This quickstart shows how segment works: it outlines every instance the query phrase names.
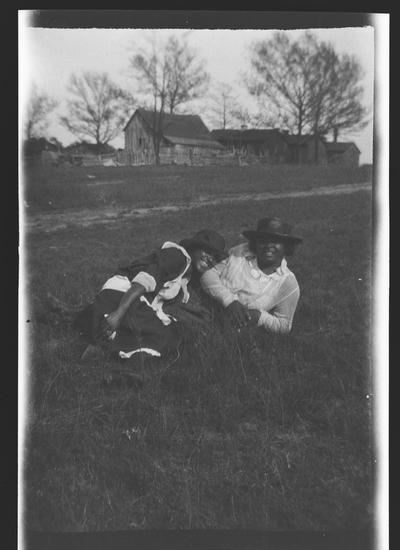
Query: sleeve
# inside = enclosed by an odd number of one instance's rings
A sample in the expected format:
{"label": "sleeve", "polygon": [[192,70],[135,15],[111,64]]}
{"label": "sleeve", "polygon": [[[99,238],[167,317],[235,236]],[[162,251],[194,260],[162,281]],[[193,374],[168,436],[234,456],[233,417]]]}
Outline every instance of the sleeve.
{"label": "sleeve", "polygon": [[146,292],[151,292],[155,290],[157,284],[155,278],[151,275],[145,271],[141,271],[132,279],[131,283],[139,283],[145,288]]}
{"label": "sleeve", "polygon": [[238,298],[223,284],[221,278],[221,272],[225,265],[225,261],[218,264],[213,268],[205,272],[200,279],[201,286],[206,293],[225,307],[229,305]]}
{"label": "sleeve", "polygon": [[278,302],[271,312],[262,311],[257,325],[264,328],[269,332],[282,333],[288,333],[291,331],[293,319],[300,295],[299,287],[295,278],[292,278],[285,280],[279,292]]}
{"label": "sleeve", "polygon": [[242,257],[248,253],[249,253],[249,250],[248,243],[242,243],[233,247],[229,250],[229,255],[231,256]]}
{"label": "sleeve", "polygon": [[178,248],[164,248],[153,253],[137,266],[135,275],[131,279],[131,283],[136,282],[142,284],[145,288],[147,292],[157,291],[163,286],[165,282],[173,280],[181,274],[185,269],[187,260],[183,253]]}

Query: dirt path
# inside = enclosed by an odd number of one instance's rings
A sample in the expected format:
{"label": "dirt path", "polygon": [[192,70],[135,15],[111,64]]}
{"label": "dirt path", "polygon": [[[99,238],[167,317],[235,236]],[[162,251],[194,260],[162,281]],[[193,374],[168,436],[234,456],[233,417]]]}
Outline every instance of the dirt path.
{"label": "dirt path", "polygon": [[220,196],[216,197],[208,196],[201,197],[195,202],[173,205],[173,204],[148,208],[142,208],[124,209],[113,207],[97,209],[80,209],[66,212],[26,215],[22,225],[28,232],[52,232],[64,229],[72,225],[84,227],[94,224],[105,224],[129,218],[148,216],[168,212],[175,212],[212,205],[248,201],[258,201],[289,198],[303,198],[313,196],[347,194],[362,190],[372,191],[372,183],[355,183],[351,184],[313,188],[302,191],[291,191],[280,193],[269,192],[254,194],[244,194],[229,196]]}

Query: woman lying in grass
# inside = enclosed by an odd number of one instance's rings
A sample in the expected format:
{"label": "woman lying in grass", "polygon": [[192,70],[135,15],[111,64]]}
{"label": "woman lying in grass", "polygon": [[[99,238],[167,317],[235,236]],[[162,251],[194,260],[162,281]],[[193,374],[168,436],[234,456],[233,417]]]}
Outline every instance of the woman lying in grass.
{"label": "woman lying in grass", "polygon": [[259,326],[270,332],[281,333],[290,332],[294,315],[300,295],[299,287],[295,275],[288,269],[286,258],[292,255],[295,247],[302,239],[291,234],[291,227],[277,217],[260,219],[255,230],[242,232],[249,241],[231,249],[228,258],[203,273],[200,279],[201,286],[205,292],[223,306],[234,323],[239,329],[246,326]]}
{"label": "woman lying in grass", "polygon": [[[192,272],[201,274],[226,257],[224,239],[216,232],[204,230],[197,233],[194,238],[186,241],[188,249],[178,244],[167,241],[160,248],[144,258],[133,261],[129,266],[119,268],[113,276],[106,281],[96,299],[80,312],[73,325],[90,346],[99,345],[119,360],[127,360],[139,357],[160,357],[177,348],[181,339],[180,316],[174,317],[164,311],[164,304],[180,296],[185,304],[189,299],[187,284]],[[193,310],[188,303],[188,311]]]}

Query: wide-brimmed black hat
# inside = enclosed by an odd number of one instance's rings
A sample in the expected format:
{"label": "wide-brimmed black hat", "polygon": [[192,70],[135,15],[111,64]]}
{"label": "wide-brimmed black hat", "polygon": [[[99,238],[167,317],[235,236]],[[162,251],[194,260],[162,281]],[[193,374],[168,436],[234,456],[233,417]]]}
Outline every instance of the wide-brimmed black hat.
{"label": "wide-brimmed black hat", "polygon": [[183,239],[179,244],[189,252],[197,247],[213,254],[217,259],[219,261],[227,257],[228,255],[225,249],[225,240],[220,234],[215,231],[207,229],[199,230],[192,238]]}
{"label": "wide-brimmed black hat", "polygon": [[296,244],[301,243],[303,239],[299,237],[292,235],[292,226],[277,217],[267,217],[258,221],[257,224],[256,230],[243,231],[243,236],[250,240],[256,240],[270,238],[275,238],[281,241]]}

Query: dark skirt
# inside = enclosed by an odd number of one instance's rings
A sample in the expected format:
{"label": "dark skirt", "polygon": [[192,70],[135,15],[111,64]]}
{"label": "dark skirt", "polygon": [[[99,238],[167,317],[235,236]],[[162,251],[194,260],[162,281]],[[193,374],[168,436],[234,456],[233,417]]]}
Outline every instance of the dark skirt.
{"label": "dark skirt", "polygon": [[[148,350],[152,350],[163,355],[178,348],[181,338],[177,323],[173,321],[168,325],[164,325],[152,308],[144,302],[138,300],[132,304],[123,318],[114,339],[105,341],[110,351],[127,353],[144,348]],[[100,333],[100,326],[105,314],[109,314],[117,309],[120,303],[123,293],[115,290],[105,289],[99,293],[94,302],[85,307],[78,315],[74,321],[73,326],[88,343],[96,345],[105,342]]]}

